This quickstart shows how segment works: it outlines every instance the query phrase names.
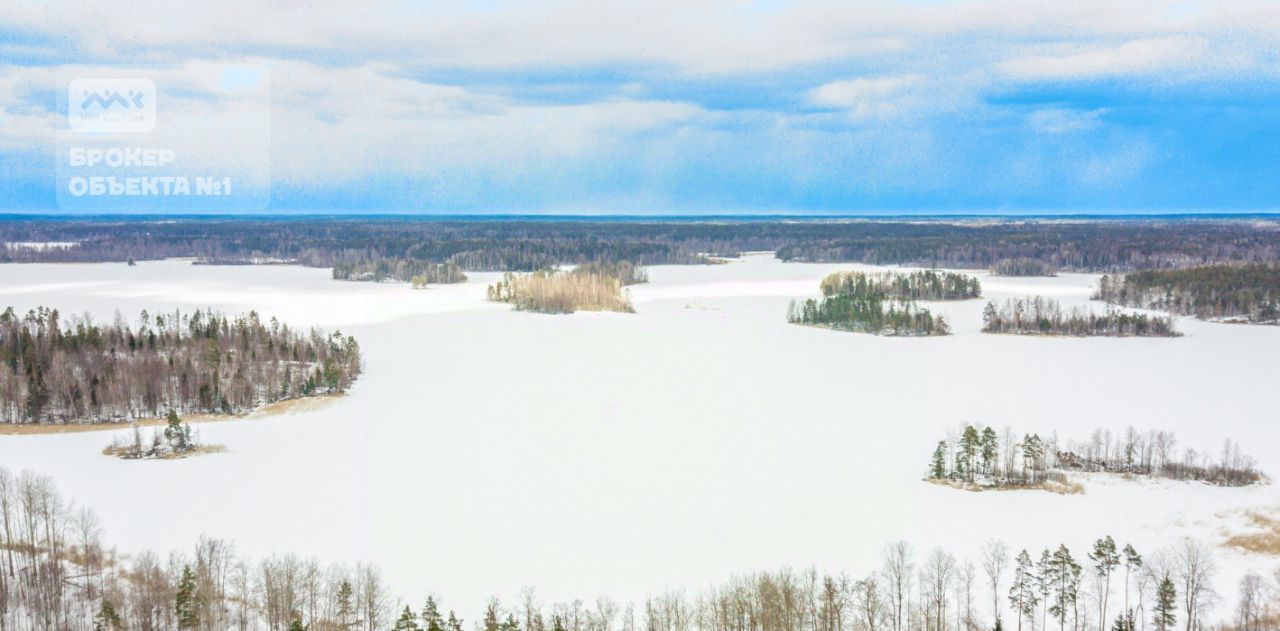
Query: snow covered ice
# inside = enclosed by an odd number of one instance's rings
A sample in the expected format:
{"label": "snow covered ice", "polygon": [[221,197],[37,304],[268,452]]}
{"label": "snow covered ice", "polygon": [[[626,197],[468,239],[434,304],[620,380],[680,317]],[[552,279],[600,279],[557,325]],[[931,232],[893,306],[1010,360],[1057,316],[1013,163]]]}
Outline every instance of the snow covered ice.
{"label": "snow covered ice", "polygon": [[[99,454],[115,432],[0,437],[0,466],[51,475],[64,495],[99,511],[108,540],[126,550],[188,548],[201,533],[228,539],[254,558],[289,551],[329,560],[372,561],[413,604],[432,591],[461,612],[477,612],[491,594],[511,598],[532,584],[546,600],[590,599],[600,594],[631,601],[668,588],[696,590],[740,572],[811,565],[860,574],[879,566],[883,545],[904,538],[921,554],[937,544],[976,561],[981,544],[998,537],[1015,550],[1066,544],[1082,555],[1095,539],[1108,534],[1147,553],[1187,535],[1219,544],[1251,508],[1280,508],[1277,487],[1215,488],[1200,484],[1092,478],[1080,496],[1030,491],[971,493],[922,482],[933,444],[964,421],[1083,440],[1096,428],[1172,429],[1183,447],[1213,450],[1232,437],[1272,476],[1278,473],[1276,374],[1280,374],[1280,329],[1179,320],[1183,338],[1037,338],[979,334],[984,301],[1039,293],[1070,305],[1087,303],[1096,275],[1064,274],[1055,278],[994,278],[980,272],[985,299],[928,305],[949,319],[955,335],[942,338],[885,338],[786,324],[788,301],[815,295],[825,273],[867,266],[788,264],[757,254],[724,265],[651,267],[650,283],[630,288],[637,314],[531,315],[484,301],[484,289],[500,275],[473,272],[468,283],[412,291],[407,285],[332,281],[328,270],[283,266],[194,266],[184,261],[0,266],[0,301],[21,311],[41,304],[108,322],[119,313],[212,307],[232,314],[251,309],[296,325],[317,325],[357,336],[365,352],[366,371],[348,396],[315,410],[199,426],[204,440],[226,445],[227,452],[171,462],[127,461]],[[1229,599],[1245,569],[1269,569],[1274,560],[1218,547],[1218,590]]]}

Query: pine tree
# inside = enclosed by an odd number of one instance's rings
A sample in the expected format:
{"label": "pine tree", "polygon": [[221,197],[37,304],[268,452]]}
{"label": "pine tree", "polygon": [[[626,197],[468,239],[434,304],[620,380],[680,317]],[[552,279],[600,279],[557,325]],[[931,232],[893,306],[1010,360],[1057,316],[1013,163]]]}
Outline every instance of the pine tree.
{"label": "pine tree", "polygon": [[339,586],[337,594],[337,612],[339,628],[346,629],[351,625],[351,619],[353,608],[353,589],[350,582],[344,579]]}
{"label": "pine tree", "polygon": [[288,631],[308,631],[309,627],[308,625],[304,625],[301,619],[301,617],[296,614],[292,619],[288,628]]}
{"label": "pine tree", "polygon": [[499,619],[500,611],[500,607],[496,598],[490,600],[486,606],[481,627],[482,631],[501,631]]}
{"label": "pine tree", "polygon": [[994,327],[998,319],[995,303],[988,301],[983,310],[983,331],[992,332],[997,332]]}
{"label": "pine tree", "polygon": [[197,591],[195,576],[189,565],[184,565],[175,598],[175,611],[178,631],[189,629],[193,630],[199,628],[200,597]]}
{"label": "pine tree", "polygon": [[501,631],[519,631],[519,625],[513,614],[508,614],[507,618],[501,625]]}
{"label": "pine tree", "polygon": [[1013,582],[1010,589],[1009,600],[1018,618],[1017,631],[1022,631],[1022,623],[1024,618],[1034,616],[1037,608],[1038,599],[1036,593],[1037,580],[1033,564],[1028,553],[1024,548],[1016,558]]}
{"label": "pine tree", "polygon": [[1035,483],[1038,481],[1037,474],[1042,465],[1043,459],[1043,442],[1037,434],[1025,436],[1022,444],[1023,458],[1024,480],[1029,483]]}
{"label": "pine tree", "polygon": [[998,438],[995,431],[990,427],[985,427],[982,432],[981,439],[981,454],[983,462],[984,472],[988,475],[994,474],[994,465],[999,454],[998,443]]}
{"label": "pine tree", "polygon": [[1177,595],[1175,587],[1167,572],[1161,580],[1157,588],[1153,623],[1157,631],[1171,631],[1176,623]]}
{"label": "pine tree", "polygon": [[1132,610],[1117,618],[1112,628],[1112,631],[1135,631],[1135,622]]}
{"label": "pine tree", "polygon": [[420,626],[417,623],[417,617],[406,604],[400,616],[393,627],[393,631],[422,631]]}
{"label": "pine tree", "polygon": [[1049,609],[1051,614],[1060,621],[1060,629],[1065,629],[1065,620],[1069,606],[1074,604],[1076,593],[1074,587],[1073,575],[1077,566],[1065,545],[1061,545],[1053,554],[1049,566],[1049,575],[1052,579],[1054,596],[1053,603]]}
{"label": "pine tree", "polygon": [[945,441],[939,441],[932,458],[931,469],[931,477],[935,479],[941,479],[946,477],[946,461],[947,447]]}
{"label": "pine tree", "polygon": [[1049,611],[1049,599],[1056,581],[1053,572],[1052,556],[1048,549],[1044,549],[1036,565],[1036,571],[1035,575],[1038,594],[1043,605],[1041,609],[1041,621],[1040,628],[1044,630],[1047,626],[1047,619]]}
{"label": "pine tree", "polygon": [[98,612],[94,618],[94,631],[116,631],[123,628],[122,622],[113,604],[108,600],[104,599],[101,604]]}
{"label": "pine tree", "polygon": [[1110,535],[1096,541],[1093,551],[1088,555],[1094,564],[1095,573],[1103,580],[1103,589],[1099,599],[1100,603],[1100,614],[1099,621],[1100,631],[1106,631],[1106,616],[1110,592],[1110,581],[1111,575],[1115,568],[1121,564],[1121,558],[1113,539]]}
{"label": "pine tree", "polygon": [[424,631],[445,631],[444,626],[444,622],[433,597],[428,596],[425,603],[421,617],[422,617]]}
{"label": "pine tree", "polygon": [[957,458],[957,469],[960,469],[959,465],[962,461],[964,466],[963,473],[971,483],[974,478],[974,469],[980,446],[980,440],[979,435],[975,427],[971,425],[966,425],[963,430],[960,442],[960,452]]}
{"label": "pine tree", "polygon": [[450,611],[447,623],[446,624],[446,631],[463,631],[462,628],[463,621],[455,616],[454,612]]}
{"label": "pine tree", "polygon": [[1129,602],[1129,594],[1130,576],[1133,571],[1139,569],[1143,566],[1143,559],[1133,547],[1131,544],[1127,544],[1123,550],[1125,568],[1124,605],[1126,611],[1130,611]]}
{"label": "pine tree", "polygon": [[191,435],[189,426],[184,426],[180,418],[175,410],[170,409],[166,417],[167,424],[164,430],[164,436],[172,449],[179,452],[188,450],[191,446]]}

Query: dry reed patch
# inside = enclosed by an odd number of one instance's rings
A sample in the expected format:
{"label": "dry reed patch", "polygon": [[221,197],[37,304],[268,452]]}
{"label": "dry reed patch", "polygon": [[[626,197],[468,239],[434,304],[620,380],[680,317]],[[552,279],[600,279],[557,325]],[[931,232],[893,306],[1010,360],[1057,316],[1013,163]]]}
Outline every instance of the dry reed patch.
{"label": "dry reed patch", "polygon": [[1069,479],[1062,481],[1049,480],[1035,484],[1019,485],[989,486],[955,480],[926,478],[927,482],[951,488],[973,492],[1041,490],[1061,495],[1070,495],[1083,494],[1085,490],[1084,484],[1076,480]]}
{"label": "dry reed patch", "polygon": [[225,452],[225,446],[220,444],[204,445],[178,452],[168,452],[154,457],[133,457],[125,450],[116,445],[108,446],[101,451],[103,455],[118,457],[124,459],[149,460],[172,460],[186,458],[200,455]]}
{"label": "dry reed patch", "polygon": [[510,303],[518,310],[552,313],[572,313],[576,311],[608,311],[630,313],[634,311],[622,282],[616,277],[593,273],[582,273],[547,271],[540,271],[518,276],[509,273],[498,283],[488,288],[488,300]]}
{"label": "dry reed patch", "polygon": [[1224,545],[1252,553],[1270,555],[1280,555],[1280,518],[1273,513],[1269,514],[1259,510],[1249,510],[1244,513],[1245,519],[1250,531],[1230,535],[1226,540]]}

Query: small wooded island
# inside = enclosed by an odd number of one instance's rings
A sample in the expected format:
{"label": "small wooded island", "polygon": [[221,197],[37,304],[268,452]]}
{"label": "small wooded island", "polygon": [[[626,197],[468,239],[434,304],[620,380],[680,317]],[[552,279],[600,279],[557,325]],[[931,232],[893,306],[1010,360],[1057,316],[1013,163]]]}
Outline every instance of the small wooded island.
{"label": "small wooded island", "polygon": [[0,314],[0,422],[11,424],[74,424],[128,421],[174,413],[239,414],[275,401],[344,391],[361,373],[361,351],[355,339],[335,331],[329,335],[315,328],[303,333],[273,319],[263,323],[255,312],[231,317],[209,310],[187,313],[141,314],[136,328],[120,319],[105,327],[83,318],[64,322],[57,310],[41,306],[20,317],[12,307]]}
{"label": "small wooded island", "polygon": [[1101,277],[1095,299],[1118,305],[1167,311],[1174,314],[1194,316],[1201,319],[1256,324],[1280,325],[1280,265],[1270,264],[1228,265],[1224,264],[1179,269],[1138,271],[1120,275]]}
{"label": "small wooded island", "polygon": [[622,261],[618,262],[594,262],[581,264],[570,271],[542,270],[520,275],[507,272],[498,283],[487,287],[487,300],[512,304],[516,310],[558,314],[566,314],[578,311],[608,311],[630,313],[635,312],[624,286],[647,282],[647,272],[637,264]]}
{"label": "small wooded island", "polygon": [[1182,334],[1175,329],[1172,317],[1143,314],[1134,314],[1115,309],[1107,309],[1103,314],[1077,307],[1065,311],[1058,301],[1040,296],[1009,299],[1001,306],[989,301],[983,311],[983,333],[1086,337],[1102,336],[1115,337],[1176,337]]}
{"label": "small wooded island", "polygon": [[1254,459],[1241,453],[1238,443],[1226,439],[1220,452],[1187,448],[1179,451],[1175,434],[1169,431],[1139,431],[1132,427],[1116,434],[1104,429],[1095,430],[1089,440],[1060,442],[1056,435],[1047,439],[1035,434],[1025,434],[1020,438],[1008,427],[1000,435],[990,426],[964,424],[959,432],[938,442],[929,460],[926,476],[928,480],[971,490],[1006,488],[1027,488],[1069,493],[1080,492],[1081,488],[1066,477],[1067,472],[1105,473],[1207,483],[1220,486],[1244,486],[1267,482],[1265,476],[1257,470]]}
{"label": "small wooded island", "polygon": [[977,279],[963,274],[930,270],[908,273],[889,272],[870,274],[854,271],[833,273],[824,278],[819,285],[824,297],[820,300],[809,299],[799,303],[791,301],[787,322],[887,336],[933,336],[950,334],[949,326],[943,317],[915,304],[916,300],[936,301],[978,298],[981,294],[981,285]]}
{"label": "small wooded island", "polygon": [[144,439],[142,430],[135,424],[128,439],[117,438],[107,447],[103,449],[103,454],[129,460],[154,459],[171,459],[224,451],[224,447],[220,445],[203,443],[188,423],[184,422],[174,410],[170,410],[166,416],[163,430],[152,429],[149,435]]}

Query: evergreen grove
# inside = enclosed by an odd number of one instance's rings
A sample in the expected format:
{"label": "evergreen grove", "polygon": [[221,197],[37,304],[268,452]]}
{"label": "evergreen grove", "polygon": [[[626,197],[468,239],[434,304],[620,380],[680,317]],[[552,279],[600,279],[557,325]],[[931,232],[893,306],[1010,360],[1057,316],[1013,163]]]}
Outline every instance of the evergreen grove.
{"label": "evergreen grove", "polygon": [[809,299],[798,303],[793,300],[789,307],[787,318],[790,323],[820,326],[834,329],[890,336],[933,336],[950,334],[950,329],[945,319],[916,304],[915,300],[962,300],[981,296],[981,287],[977,279],[961,274],[929,270],[908,273],[892,273],[868,274],[856,271],[831,273],[820,282],[823,297],[819,300]]}

